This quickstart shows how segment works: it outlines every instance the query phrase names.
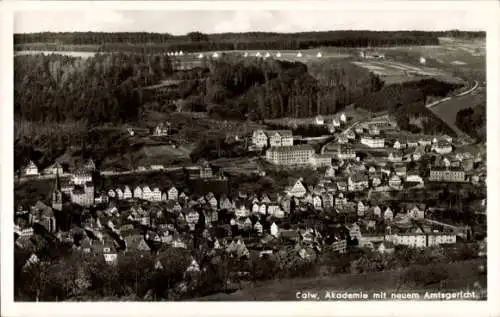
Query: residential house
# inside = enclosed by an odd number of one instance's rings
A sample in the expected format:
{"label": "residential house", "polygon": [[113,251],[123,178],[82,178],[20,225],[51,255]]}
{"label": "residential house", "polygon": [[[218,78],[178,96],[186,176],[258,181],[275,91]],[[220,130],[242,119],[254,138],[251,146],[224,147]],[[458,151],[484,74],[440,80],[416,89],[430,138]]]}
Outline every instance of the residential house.
{"label": "residential house", "polygon": [[113,198],[114,198],[118,195],[116,193],[113,189],[109,189],[108,192],[108,197]]}
{"label": "residential house", "polygon": [[378,126],[376,125],[370,125],[368,129],[369,130],[369,134],[373,136],[376,136],[380,134],[380,130]]}
{"label": "residential house", "polygon": [[126,249],[127,252],[147,252],[152,251],[150,247],[147,243],[142,235],[129,235],[124,237]]}
{"label": "residential house", "polygon": [[115,191],[116,193],[116,197],[120,200],[122,200],[124,195],[123,194],[123,190],[122,192],[121,188],[117,188]]}
{"label": "residential house", "polygon": [[393,220],[394,216],[393,211],[392,212],[391,208],[387,207],[387,208],[384,212],[384,213],[383,217],[385,221],[389,221],[389,222]]}
{"label": "residential house", "polygon": [[138,186],[134,189],[133,196],[136,199],[142,199],[143,195],[142,194],[142,188],[139,186]]}
{"label": "residential house", "polygon": [[162,193],[160,189],[157,187],[155,187],[152,192],[150,196],[150,200],[153,201],[161,201],[162,197]]}
{"label": "residential house", "polygon": [[418,206],[414,205],[413,207],[407,210],[408,215],[412,218],[417,219],[424,219],[425,217],[425,210],[424,208],[420,209]]}
{"label": "residential house", "polygon": [[123,194],[123,199],[127,200],[132,198],[132,192],[129,187],[130,186],[125,186],[125,188]]}
{"label": "residential house", "polygon": [[393,189],[397,189],[397,190],[401,189],[401,185],[402,185],[401,179],[397,174],[393,174],[389,179],[389,186]]}
{"label": "residential house", "polygon": [[380,207],[377,205],[378,206],[374,206],[373,209],[373,215],[376,217],[380,218],[382,216],[382,212]]}
{"label": "residential house", "polygon": [[346,136],[348,140],[355,140],[356,136],[355,132],[352,130],[348,130],[350,131],[345,132],[345,136]]}
{"label": "residential house", "polygon": [[362,201],[359,201],[357,205],[357,213],[358,217],[362,217],[364,216],[366,207],[365,206]]}
{"label": "residential house", "polygon": [[422,177],[416,172],[411,172],[407,174],[406,178],[406,182],[411,183],[415,183],[424,184],[424,181]]}
{"label": "residential house", "polygon": [[334,178],[335,176],[335,170],[332,165],[328,166],[325,172],[324,177],[327,178]]}
{"label": "residential house", "polygon": [[267,207],[267,214],[271,216],[275,216],[273,215],[281,210],[280,206],[277,204],[269,204]]}
{"label": "residential house", "polygon": [[251,212],[255,214],[257,214],[259,211],[259,206],[258,202],[254,202],[252,205],[252,207]]}
{"label": "residential house", "polygon": [[208,203],[213,210],[216,210],[218,205],[218,203],[217,199],[213,196],[208,200]]}
{"label": "residential house", "polygon": [[150,201],[152,197],[152,192],[149,186],[144,186],[142,189],[143,195],[143,199],[146,200]]}
{"label": "residential house", "polygon": [[53,175],[63,174],[63,169],[62,165],[58,162],[55,162],[55,163],[51,165],[44,170],[44,174]]}
{"label": "residential house", "polygon": [[317,195],[315,195],[312,197],[312,201],[313,207],[314,209],[319,210],[323,208],[322,203],[321,197]]}
{"label": "residential house", "polygon": [[405,147],[406,144],[403,145],[399,140],[396,140],[393,145],[393,148],[399,150]]}
{"label": "residential house", "polygon": [[331,166],[332,162],[332,158],[330,155],[324,154],[325,155],[318,154],[314,154],[316,155],[313,155],[310,162],[313,167],[318,167],[316,168],[327,166]]}
{"label": "residential house", "polygon": [[270,148],[271,147],[288,147],[293,146],[293,134],[291,130],[272,130],[266,132],[268,139]]}
{"label": "residential house", "polygon": [[346,228],[349,230],[349,233],[351,240],[356,239],[359,241],[361,240],[361,236],[362,236],[361,232],[360,227],[357,223],[354,223],[349,227]]}
{"label": "residential house", "polygon": [[343,113],[341,113],[340,118],[340,122],[343,124],[345,124],[347,121],[346,115]]}
{"label": "residential house", "polygon": [[404,165],[397,165],[399,166],[395,166],[394,169],[395,174],[401,177],[406,177],[407,171],[407,167]]}
{"label": "residential house", "polygon": [[200,167],[200,178],[205,179],[212,178],[213,176],[213,171],[209,163],[205,161],[205,162],[202,163]]}
{"label": "residential house", "polygon": [[34,162],[30,160],[23,170],[23,174],[26,176],[35,176],[39,175],[38,167],[34,164]]}
{"label": "residential house", "polygon": [[259,213],[263,215],[266,215],[267,211],[267,205],[263,203],[261,204],[260,205],[258,210],[258,214]]}
{"label": "residential house", "polygon": [[439,232],[435,232],[427,234],[427,245],[428,247],[440,245],[455,244],[456,242],[456,234]]}
{"label": "residential house", "polygon": [[266,147],[268,143],[268,138],[265,132],[264,131],[259,129],[260,130],[255,130],[252,135],[252,144],[257,148],[261,148],[259,149]]}
{"label": "residential house", "polygon": [[356,154],[354,150],[349,146],[340,146],[337,152],[337,158],[340,160],[352,160],[356,158]]}
{"label": "residential house", "polygon": [[348,177],[348,190],[351,191],[361,191],[369,187],[368,180],[368,176],[362,173],[357,173],[353,175]]}
{"label": "residential house", "polygon": [[254,226],[254,229],[259,235],[263,233],[263,228],[262,224],[258,221],[257,221]]}
{"label": "residential house", "polygon": [[220,208],[221,209],[227,210],[231,210],[233,209],[233,205],[232,203],[227,196],[222,196],[224,197],[221,197],[219,202]]}
{"label": "residential house", "polygon": [[96,171],[96,166],[93,160],[92,159],[88,159],[88,160],[84,162],[83,167],[84,170],[92,173],[92,172]]}
{"label": "residential house", "polygon": [[438,142],[434,144],[432,149],[437,153],[442,155],[445,154],[451,153],[453,149],[451,144],[446,141],[442,140],[439,140]]}
{"label": "residential house", "polygon": [[387,159],[392,162],[401,162],[403,158],[403,156],[401,152],[399,151],[392,151],[390,152],[389,153]]}
{"label": "residential house", "polygon": [[156,127],[153,134],[156,136],[166,136],[169,134],[170,126],[170,122],[163,123],[163,122],[156,126]]}
{"label": "residential house", "polygon": [[280,237],[279,236],[280,229],[276,224],[274,221],[270,227],[270,234],[276,238]]}
{"label": "residential house", "polygon": [[315,117],[315,121],[313,122],[317,125],[320,125],[321,126],[325,124],[325,120],[324,120],[323,116],[319,115]]}
{"label": "residential house", "polygon": [[237,218],[241,218],[248,217],[250,212],[249,211],[243,203],[238,203],[235,210],[235,215]]}
{"label": "residential house", "polygon": [[387,240],[394,243],[396,245],[404,245],[409,247],[424,248],[426,247],[427,243],[426,234],[420,233],[398,233],[391,236],[387,236],[386,239]]}
{"label": "residential house", "polygon": [[300,178],[294,182],[293,185],[286,188],[285,187],[285,192],[291,197],[296,197],[300,198],[304,197],[307,191],[307,190],[302,182],[302,179]]}
{"label": "residential house", "polygon": [[346,144],[350,141],[349,140],[345,134],[344,134],[337,136],[337,143],[340,144]]}
{"label": "residential house", "polygon": [[72,176],[72,181],[74,185],[82,185],[88,182],[92,182],[92,174],[89,172],[85,170],[77,170]]}

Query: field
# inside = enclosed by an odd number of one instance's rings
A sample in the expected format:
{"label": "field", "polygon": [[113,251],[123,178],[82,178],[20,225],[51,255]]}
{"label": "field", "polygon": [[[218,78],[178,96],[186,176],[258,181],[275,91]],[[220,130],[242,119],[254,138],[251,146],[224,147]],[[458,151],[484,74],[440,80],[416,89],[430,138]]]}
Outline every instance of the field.
{"label": "field", "polygon": [[486,276],[481,276],[478,272],[478,266],[482,263],[479,259],[469,261],[459,262],[446,265],[450,277],[444,281],[443,285],[428,285],[422,289],[416,290],[402,282],[402,277],[405,271],[390,271],[356,275],[344,274],[334,276],[311,278],[289,279],[266,282],[259,282],[253,287],[245,288],[232,294],[218,294],[198,299],[204,301],[246,301],[250,300],[263,301],[272,301],[277,300],[292,301],[296,300],[296,292],[317,292],[323,295],[325,291],[350,292],[357,292],[362,291],[366,293],[385,291],[386,293],[408,291],[412,292],[439,291],[461,291],[472,290],[474,282],[479,281],[483,287],[486,283]]}
{"label": "field", "polygon": [[456,119],[456,115],[460,110],[471,107],[472,108],[482,103],[486,103],[486,92],[483,87],[479,87],[479,88],[470,94],[465,96],[457,97],[445,102],[439,104],[429,109],[438,116],[442,120],[446,123],[459,135],[463,135],[463,131],[462,133],[455,124]]}
{"label": "field", "polygon": [[259,162],[259,157],[242,157],[240,158],[222,158],[211,161],[211,164],[217,167],[223,168],[224,172],[232,174],[245,174],[249,175],[253,174],[262,170],[262,166]]}
{"label": "field", "polygon": [[404,63],[386,60],[365,60],[361,61],[354,61],[353,64],[367,69],[379,76],[387,85],[411,81],[415,81],[427,78],[432,77],[448,82],[456,83],[461,81],[446,73],[436,68],[425,67],[421,66],[414,66]]}
{"label": "field", "polygon": [[[341,113],[344,113],[349,122],[361,121],[369,118],[373,115],[371,113],[363,109],[359,108],[355,109],[351,106],[352,107],[348,107],[337,113],[333,115],[322,115],[325,121],[325,125],[330,122],[335,118],[339,120]],[[266,120],[266,123],[287,126],[292,127],[295,125],[299,126],[302,125],[310,125],[315,123],[315,117],[307,117],[305,118],[284,118],[270,119]]]}

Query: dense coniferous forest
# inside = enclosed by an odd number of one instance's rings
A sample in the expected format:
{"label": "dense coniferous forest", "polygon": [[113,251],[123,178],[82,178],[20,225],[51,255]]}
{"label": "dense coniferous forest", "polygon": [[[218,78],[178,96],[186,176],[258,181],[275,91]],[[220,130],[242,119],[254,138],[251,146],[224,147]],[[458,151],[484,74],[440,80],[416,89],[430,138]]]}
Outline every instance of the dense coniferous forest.
{"label": "dense coniferous forest", "polygon": [[486,142],[486,104],[482,104],[475,107],[468,108],[458,111],[456,117],[456,123],[457,127],[469,135],[481,141]]}
{"label": "dense coniferous forest", "polygon": [[167,46],[173,49],[182,49],[187,51],[248,49],[302,49],[326,46],[360,47],[365,46],[414,45],[429,45],[438,44],[438,37],[445,36],[473,38],[485,36],[484,32],[466,32],[457,30],[437,32],[411,31],[357,31],[348,30],[344,31],[334,31],[287,33],[254,32],[238,33],[204,34],[200,32],[192,32],[178,37],[167,33],[156,33],[136,32],[132,33],[74,32],[14,34],[14,44],[41,43],[52,43],[70,45],[101,45],[114,43],[119,44],[153,44]]}
{"label": "dense coniferous forest", "polygon": [[171,64],[168,57],[164,56],[120,54],[97,55],[93,58],[84,59],[58,55],[17,56],[14,60],[14,111],[16,119],[24,119],[29,121],[48,122],[60,122],[72,120],[78,121],[83,120],[90,122],[124,122],[136,119],[140,105],[140,97],[134,88],[150,85],[159,81],[172,73]]}

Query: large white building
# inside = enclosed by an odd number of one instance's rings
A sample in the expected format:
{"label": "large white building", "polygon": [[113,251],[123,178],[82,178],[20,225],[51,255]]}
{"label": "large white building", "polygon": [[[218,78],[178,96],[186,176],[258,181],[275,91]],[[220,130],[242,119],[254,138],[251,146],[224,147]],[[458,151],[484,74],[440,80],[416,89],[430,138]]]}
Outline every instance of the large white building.
{"label": "large white building", "polygon": [[365,145],[371,148],[383,148],[385,144],[385,140],[382,138],[378,137],[366,136],[362,136],[360,142]]}
{"label": "large white building", "polygon": [[310,165],[314,155],[314,149],[309,145],[297,145],[295,146],[289,146],[273,147],[269,148],[266,152],[266,159],[271,163],[278,165],[292,166],[303,165]]}

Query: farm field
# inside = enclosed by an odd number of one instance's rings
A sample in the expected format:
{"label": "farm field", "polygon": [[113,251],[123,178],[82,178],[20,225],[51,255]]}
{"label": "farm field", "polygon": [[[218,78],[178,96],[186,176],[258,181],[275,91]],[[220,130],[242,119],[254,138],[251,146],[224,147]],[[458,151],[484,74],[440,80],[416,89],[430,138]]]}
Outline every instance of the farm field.
{"label": "farm field", "polygon": [[419,80],[431,77],[454,83],[460,82],[462,81],[436,68],[424,67],[423,66],[419,67],[404,63],[385,60],[371,61],[373,60],[365,60],[361,61],[353,61],[352,63],[356,65],[367,69],[381,78],[387,85]]}
{"label": "farm field", "polygon": [[384,291],[388,293],[393,292],[400,292],[408,290],[412,292],[431,292],[438,289],[443,292],[450,291],[462,291],[471,290],[474,282],[479,281],[483,286],[486,285],[486,276],[481,276],[478,272],[478,267],[482,260],[472,260],[447,264],[446,265],[449,276],[441,285],[430,284],[420,289],[416,289],[407,284],[403,281],[403,277],[406,270],[396,271],[389,271],[355,275],[347,274],[312,278],[288,279],[257,283],[254,287],[245,288],[234,293],[230,294],[217,294],[197,299],[203,301],[243,301],[247,300],[270,301],[277,300],[292,301],[296,300],[296,292],[317,292],[322,294],[326,291],[339,292],[357,292],[362,291],[366,293]]}

